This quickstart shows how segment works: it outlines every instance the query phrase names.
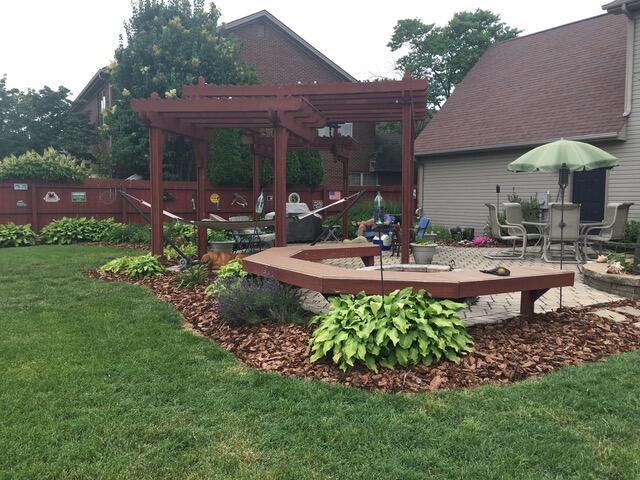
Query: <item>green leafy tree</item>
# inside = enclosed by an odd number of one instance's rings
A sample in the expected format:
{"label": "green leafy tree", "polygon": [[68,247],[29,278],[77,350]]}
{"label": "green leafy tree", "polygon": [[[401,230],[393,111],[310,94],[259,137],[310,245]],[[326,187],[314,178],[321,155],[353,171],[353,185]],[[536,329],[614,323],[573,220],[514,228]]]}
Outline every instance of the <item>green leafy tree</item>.
{"label": "green leafy tree", "polygon": [[50,147],[70,154],[76,157],[86,159],[92,158],[92,148],[97,139],[97,133],[86,115],[72,112],[68,89],[60,85],[56,91],[47,86],[39,90],[31,89],[24,91],[6,88],[6,75],[0,79],[0,159],[10,155],[19,155],[30,150],[41,152]]}
{"label": "green leafy tree", "polygon": [[[205,10],[204,0],[196,0],[192,3],[187,0],[140,0],[133,8],[133,15],[125,25],[126,43],[121,43],[115,54],[115,62],[111,67],[111,81],[118,98],[110,111],[106,112],[107,125],[102,132],[112,138],[111,152],[116,176],[127,176],[133,173],[148,175],[148,130],[138,120],[130,107],[130,98],[146,98],[154,91],[165,97],[180,96],[182,84],[195,84],[199,75],[209,82],[223,84],[256,83],[257,77],[251,69],[239,61],[240,43],[228,36],[222,36],[218,30],[219,12],[213,3]],[[189,145],[181,137],[167,141],[165,159],[165,179],[194,179],[194,163]]]}
{"label": "green leafy tree", "polygon": [[429,82],[428,108],[432,113],[440,108],[452,94],[455,88],[488,48],[495,43],[516,37],[521,30],[507,26],[498,15],[486,10],[478,9],[472,12],[466,11],[455,13],[452,19],[443,27],[424,23],[419,19],[404,19],[397,22],[391,39],[388,45],[393,52],[405,47],[410,51],[397,60],[397,68],[402,71],[409,70],[415,76],[426,78]]}

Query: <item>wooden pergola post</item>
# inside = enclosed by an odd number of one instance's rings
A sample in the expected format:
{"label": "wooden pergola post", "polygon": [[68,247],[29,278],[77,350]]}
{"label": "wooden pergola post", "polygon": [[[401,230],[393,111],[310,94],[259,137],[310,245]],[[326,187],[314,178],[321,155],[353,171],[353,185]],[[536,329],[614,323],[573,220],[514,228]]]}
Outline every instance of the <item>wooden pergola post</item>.
{"label": "wooden pergola post", "polygon": [[[209,148],[209,143],[202,141],[196,141],[194,147],[196,162],[196,177],[197,181],[196,200],[196,219],[199,220],[205,219],[207,215],[206,209],[207,203],[207,164]],[[202,226],[197,226],[197,236],[198,256],[201,257],[207,253],[208,242],[207,241],[207,229]]]}
{"label": "wooden pergola post", "polygon": [[[343,198],[348,197],[349,193],[349,160],[347,157],[343,157],[342,159],[343,173],[342,171],[343,179]],[[348,238],[348,234],[349,220],[348,214],[344,214],[342,218],[342,224],[343,240]]]}
{"label": "wooden pergola post", "polygon": [[401,173],[402,179],[401,183],[402,201],[401,246],[401,263],[409,263],[410,259],[409,251],[410,245],[410,233],[413,222],[413,175],[414,171],[413,162],[413,110],[412,108],[413,102],[405,101],[402,106],[402,120],[401,126],[402,130],[401,145]]}
{"label": "wooden pergola post", "polygon": [[253,165],[252,180],[253,202],[254,209],[256,204],[260,193],[260,180],[261,168],[262,164],[260,156],[255,152],[255,148],[253,148]]}
{"label": "wooden pergola post", "polygon": [[275,246],[279,247],[287,245],[287,225],[286,204],[287,200],[286,189],[286,160],[288,137],[288,130],[280,125],[277,125],[274,130],[274,194],[275,228]]}
{"label": "wooden pergola post", "polygon": [[166,138],[166,133],[159,128],[151,126],[150,131],[150,171],[151,193],[151,251],[153,255],[162,256],[164,243],[163,238],[163,157]]}

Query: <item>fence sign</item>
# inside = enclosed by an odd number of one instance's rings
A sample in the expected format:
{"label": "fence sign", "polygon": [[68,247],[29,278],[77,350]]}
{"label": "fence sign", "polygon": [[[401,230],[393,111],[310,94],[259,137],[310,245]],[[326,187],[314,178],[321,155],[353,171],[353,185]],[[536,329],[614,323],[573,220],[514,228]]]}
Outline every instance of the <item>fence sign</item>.
{"label": "fence sign", "polygon": [[13,185],[13,189],[16,190],[28,190],[28,184],[26,183],[14,183]]}
{"label": "fence sign", "polygon": [[27,207],[27,203],[23,200],[18,200],[16,203],[16,207],[22,208]]}
{"label": "fence sign", "polygon": [[43,198],[43,200],[47,203],[57,203],[61,200],[55,191],[48,191]]}
{"label": "fence sign", "polygon": [[74,203],[84,203],[87,201],[86,192],[72,192],[71,195],[71,201]]}

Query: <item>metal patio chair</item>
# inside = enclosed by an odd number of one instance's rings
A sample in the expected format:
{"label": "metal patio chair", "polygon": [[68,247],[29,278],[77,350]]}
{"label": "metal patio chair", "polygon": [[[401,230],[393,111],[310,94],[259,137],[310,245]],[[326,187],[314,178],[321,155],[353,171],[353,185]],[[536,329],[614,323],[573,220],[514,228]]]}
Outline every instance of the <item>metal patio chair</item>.
{"label": "metal patio chair", "polygon": [[[512,242],[513,247],[510,253],[486,254],[483,257],[491,259],[523,259],[526,253],[527,239],[527,232],[523,225],[501,225],[499,221],[497,209],[495,205],[487,203],[486,205],[489,210],[489,224],[491,236],[497,240],[508,242]],[[516,242],[522,242],[522,249],[520,253],[516,252]],[[506,229],[507,235],[502,234]]]}
{"label": "metal patio chair", "polygon": [[[605,211],[603,222],[599,224],[589,225],[584,228],[582,232],[583,238],[583,248],[585,259],[589,259],[587,252],[589,243],[598,245],[597,253],[602,254],[604,243],[619,241],[624,238],[625,228],[628,218],[629,210],[633,203],[612,202],[607,204]],[[600,231],[595,233],[596,229]]]}
{"label": "metal patio chair", "polygon": [[[526,233],[526,227],[523,223],[524,219],[521,204],[516,202],[505,202],[503,204],[506,218],[505,222],[508,227],[513,225],[524,228]],[[527,245],[534,243],[534,246],[540,245],[540,252],[542,252],[542,241],[543,235],[539,233],[531,233],[527,232],[526,234],[527,240]],[[511,235],[517,235],[521,234],[521,230],[516,228],[507,228],[508,233]]]}
{"label": "metal patio chair", "polygon": [[[552,258],[552,245],[560,243],[569,244],[573,246],[573,254],[575,262],[562,260],[567,263],[583,263],[580,257],[581,253],[580,246],[581,235],[580,234],[580,204],[565,203],[563,207],[560,203],[549,203],[549,219],[544,238],[543,253],[542,258],[549,263],[555,263],[560,261]],[[564,229],[561,229],[561,218],[564,222]]]}

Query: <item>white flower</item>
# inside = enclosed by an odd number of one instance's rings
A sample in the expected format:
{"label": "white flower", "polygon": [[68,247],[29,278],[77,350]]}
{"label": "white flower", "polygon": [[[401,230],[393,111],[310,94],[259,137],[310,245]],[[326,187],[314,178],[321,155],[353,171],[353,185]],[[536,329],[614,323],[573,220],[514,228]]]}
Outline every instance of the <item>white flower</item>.
{"label": "white flower", "polygon": [[165,97],[168,98],[176,98],[177,96],[177,91],[174,87],[174,89],[170,89],[170,90],[165,92]]}
{"label": "white flower", "polygon": [[125,97],[131,96],[130,95],[130,91],[126,88],[125,87],[122,91],[122,96]]}

